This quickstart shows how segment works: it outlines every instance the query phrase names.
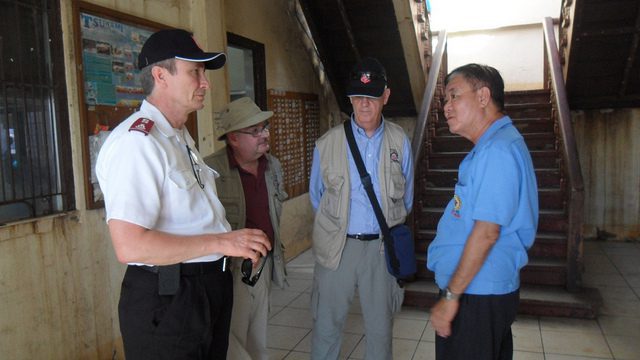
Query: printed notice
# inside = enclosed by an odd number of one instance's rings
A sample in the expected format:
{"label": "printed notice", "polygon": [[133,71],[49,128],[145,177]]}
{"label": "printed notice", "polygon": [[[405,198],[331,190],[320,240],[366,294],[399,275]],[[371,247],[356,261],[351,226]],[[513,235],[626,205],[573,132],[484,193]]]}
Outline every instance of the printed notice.
{"label": "printed notice", "polygon": [[103,105],[133,107],[138,107],[144,98],[144,94],[139,79],[139,72],[137,68],[137,59],[141,48],[147,38],[151,35],[152,31],[125,24],[120,22],[85,13],[80,13],[80,19],[84,81],[85,101],[87,105]]}

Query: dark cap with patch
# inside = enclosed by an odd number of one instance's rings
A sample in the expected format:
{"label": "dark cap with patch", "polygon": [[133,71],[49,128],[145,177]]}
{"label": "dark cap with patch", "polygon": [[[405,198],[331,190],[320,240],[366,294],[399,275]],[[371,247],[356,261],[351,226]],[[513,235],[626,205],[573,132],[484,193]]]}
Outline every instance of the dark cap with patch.
{"label": "dark cap with patch", "polygon": [[165,29],[152,34],[145,42],[138,57],[138,68],[141,69],[157,62],[173,58],[187,61],[204,63],[206,69],[214,70],[222,67],[226,61],[226,56],[224,53],[210,52],[204,52],[198,45],[194,39],[192,33],[181,29]]}
{"label": "dark cap with patch", "polygon": [[347,85],[347,96],[359,96],[372,97],[376,98],[382,96],[387,85],[387,81],[385,68],[382,65],[376,58],[366,57],[356,64],[351,71],[349,81]]}

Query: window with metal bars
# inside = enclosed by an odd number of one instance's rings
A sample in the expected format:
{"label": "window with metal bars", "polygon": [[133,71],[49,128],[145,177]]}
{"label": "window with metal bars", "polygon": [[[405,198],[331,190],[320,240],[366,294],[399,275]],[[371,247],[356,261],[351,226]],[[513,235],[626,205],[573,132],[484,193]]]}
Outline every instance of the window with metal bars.
{"label": "window with metal bars", "polygon": [[59,0],[0,0],[0,225],[19,220],[44,216],[70,210],[75,206],[74,202],[69,127],[62,47],[62,34],[59,15]]}

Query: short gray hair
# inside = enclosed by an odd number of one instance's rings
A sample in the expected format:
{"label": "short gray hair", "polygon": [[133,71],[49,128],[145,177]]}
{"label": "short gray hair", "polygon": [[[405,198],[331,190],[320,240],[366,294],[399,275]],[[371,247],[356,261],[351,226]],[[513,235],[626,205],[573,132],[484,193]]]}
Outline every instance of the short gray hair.
{"label": "short gray hair", "polygon": [[167,69],[173,76],[176,72],[176,62],[174,57],[169,59],[163,60],[149,65],[141,69],[139,76],[142,87],[145,95],[149,95],[152,93],[155,83],[151,71],[154,66],[158,66]]}

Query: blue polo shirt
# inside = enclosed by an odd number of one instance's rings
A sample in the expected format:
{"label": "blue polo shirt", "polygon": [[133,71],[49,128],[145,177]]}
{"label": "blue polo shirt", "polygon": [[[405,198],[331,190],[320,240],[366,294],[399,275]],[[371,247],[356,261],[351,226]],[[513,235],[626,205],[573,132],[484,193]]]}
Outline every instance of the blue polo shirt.
{"label": "blue polo shirt", "polygon": [[429,247],[427,267],[435,272],[436,282],[440,288],[445,289],[457,267],[467,240],[477,219],[501,225],[500,236],[490,252],[484,264],[464,292],[470,294],[483,295],[492,294],[496,295],[510,293],[520,288],[519,271],[528,261],[527,251],[534,243],[539,213],[537,183],[531,157],[523,138],[513,124],[509,117],[505,116],[492,124],[480,138],[475,146],[459,166],[458,181],[453,199],[449,202],[438,225],[436,237]]}

